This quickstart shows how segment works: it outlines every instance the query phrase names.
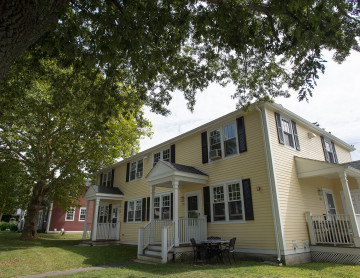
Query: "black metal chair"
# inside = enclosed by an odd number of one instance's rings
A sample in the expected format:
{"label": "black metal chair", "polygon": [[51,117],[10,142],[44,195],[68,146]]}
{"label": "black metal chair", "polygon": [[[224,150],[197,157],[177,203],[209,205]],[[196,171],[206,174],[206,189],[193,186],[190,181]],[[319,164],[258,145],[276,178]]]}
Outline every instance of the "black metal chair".
{"label": "black metal chair", "polygon": [[191,238],[190,241],[192,245],[193,249],[194,263],[197,263],[200,258],[201,261],[202,254],[203,254],[207,262],[208,260],[207,248],[204,246],[197,244],[195,239],[193,238]]}
{"label": "black metal chair", "polygon": [[235,257],[234,253],[235,253],[234,249],[236,238],[232,238],[232,240],[231,238],[229,244],[225,245],[225,248],[221,250],[223,254],[227,253],[228,255],[229,263],[231,264],[230,254],[232,254],[232,256],[235,263]]}

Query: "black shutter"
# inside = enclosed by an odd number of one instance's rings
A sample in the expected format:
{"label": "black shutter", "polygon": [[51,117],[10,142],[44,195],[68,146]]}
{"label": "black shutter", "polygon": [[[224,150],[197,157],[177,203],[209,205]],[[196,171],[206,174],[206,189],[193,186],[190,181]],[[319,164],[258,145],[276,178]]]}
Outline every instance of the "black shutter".
{"label": "black shutter", "polygon": [[171,163],[175,163],[175,144],[173,144],[172,146],[171,144],[170,151],[170,156],[171,154],[170,161]]}
{"label": "black shutter", "polygon": [[145,221],[146,219],[146,198],[142,198],[142,221]]}
{"label": "black shutter", "polygon": [[127,163],[126,178],[126,182],[129,182],[130,166],[130,163]]}
{"label": "black shutter", "polygon": [[298,135],[296,125],[297,124],[293,121],[291,121],[292,125],[293,132],[295,144],[296,150],[300,150],[300,147]]}
{"label": "black shutter", "polygon": [[338,160],[335,148],[335,145],[333,141],[331,141],[332,151],[333,149],[334,162],[337,163],[338,163]]}
{"label": "black shutter", "polygon": [[127,215],[128,203],[129,202],[125,201],[124,208],[124,222],[127,222]]}
{"label": "black shutter", "polygon": [[236,119],[237,127],[238,139],[239,149],[239,153],[246,152],[247,150],[246,139],[245,130],[244,121],[244,117],[241,117]]}
{"label": "black shutter", "polygon": [[208,186],[204,187],[203,188],[203,194],[204,210],[204,214],[207,215],[207,222],[211,222],[211,216],[210,199],[210,187]]}
{"label": "black shutter", "polygon": [[173,199],[173,194],[172,192],[170,198],[171,212],[171,220],[173,220],[173,207],[174,209],[173,203],[174,199],[173,201],[174,197]]}
{"label": "black shutter", "polygon": [[330,160],[326,149],[325,140],[323,136],[320,136],[322,144],[324,155],[326,161],[329,162],[330,162]]}
{"label": "black shutter", "polygon": [[245,214],[245,219],[248,220],[254,220],[253,206],[252,202],[251,189],[250,179],[244,179],[243,181],[242,179],[243,191],[244,200]]}
{"label": "black shutter", "polygon": [[202,133],[201,134],[202,153],[202,163],[205,164],[203,163],[208,163],[208,144],[207,137],[207,133],[206,131]]}
{"label": "black shutter", "polygon": [[111,183],[111,187],[113,187],[114,183],[114,169],[112,169],[112,174]]}
{"label": "black shutter", "polygon": [[276,125],[277,127],[279,143],[282,144],[284,144],[284,137],[282,128],[281,119],[280,115],[279,114],[275,112]]}
{"label": "black shutter", "polygon": [[100,186],[102,186],[103,173],[101,173],[100,178]]}
{"label": "black shutter", "polygon": [[146,212],[147,212],[146,215],[146,220],[149,221],[150,221],[150,197],[147,197],[147,201]]}

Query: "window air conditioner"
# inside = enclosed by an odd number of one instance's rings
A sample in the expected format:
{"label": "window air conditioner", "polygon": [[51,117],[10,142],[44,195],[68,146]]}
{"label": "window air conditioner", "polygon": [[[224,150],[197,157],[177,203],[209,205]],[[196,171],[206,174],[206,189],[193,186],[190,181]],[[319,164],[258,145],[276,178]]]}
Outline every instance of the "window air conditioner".
{"label": "window air conditioner", "polygon": [[142,178],[142,172],[137,172],[137,178]]}
{"label": "window air conditioner", "polygon": [[210,159],[212,160],[216,160],[221,158],[221,150],[219,149],[213,149],[215,150],[211,150],[210,153]]}

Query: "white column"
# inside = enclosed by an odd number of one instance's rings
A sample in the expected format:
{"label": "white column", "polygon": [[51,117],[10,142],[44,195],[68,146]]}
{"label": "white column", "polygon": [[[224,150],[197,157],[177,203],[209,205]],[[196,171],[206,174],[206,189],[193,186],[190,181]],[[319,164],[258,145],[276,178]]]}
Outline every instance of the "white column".
{"label": "white column", "polygon": [[358,228],[352,201],[347,178],[346,172],[339,174],[340,179],[341,181],[344,194],[345,204],[348,213],[354,236],[354,239],[355,247],[360,247],[360,243],[359,230]]}
{"label": "white column", "polygon": [[312,213],[310,212],[306,212],[306,221],[308,226],[310,241],[311,245],[316,245],[316,241],[315,232],[313,226],[312,217]]}
{"label": "white column", "polygon": [[49,231],[51,219],[53,207],[53,202],[51,202],[49,212],[48,211],[47,224],[46,233],[50,232]]}
{"label": "white column", "polygon": [[82,240],[86,240],[87,227],[88,221],[89,205],[90,201],[87,200],[86,203],[86,213],[85,217],[84,228]]}
{"label": "white column", "polygon": [[154,241],[154,222],[153,224],[154,216],[154,201],[155,191],[155,187],[154,185],[150,185],[150,210],[149,214],[150,218],[150,238],[149,243],[153,243]]}
{"label": "white column", "polygon": [[98,215],[100,199],[98,198],[96,198],[96,201],[94,205],[95,206],[95,210],[92,223],[93,223],[92,231],[91,235],[91,239],[92,241],[96,241],[97,225],[98,219]]}
{"label": "white column", "polygon": [[179,182],[175,180],[172,182],[173,186],[173,202],[174,202],[173,206],[174,226],[175,232],[174,230],[175,242],[175,246],[179,246],[179,231],[178,224],[179,220],[178,213],[178,188]]}

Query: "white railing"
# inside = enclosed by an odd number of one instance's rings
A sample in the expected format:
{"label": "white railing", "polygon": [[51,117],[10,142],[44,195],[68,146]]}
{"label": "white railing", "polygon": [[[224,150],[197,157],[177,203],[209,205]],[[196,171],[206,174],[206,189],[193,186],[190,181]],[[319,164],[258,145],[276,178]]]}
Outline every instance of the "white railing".
{"label": "white railing", "polygon": [[360,214],[355,214],[356,218],[357,225],[359,233],[360,233]]}
{"label": "white railing", "polygon": [[174,245],[175,239],[175,223],[173,220],[168,226],[164,226],[162,229],[162,236],[161,240],[162,252],[162,263],[167,263],[168,253]]}
{"label": "white railing", "polygon": [[189,243],[191,238],[193,238],[197,241],[205,240],[207,236],[207,225],[206,216],[202,216],[204,217],[194,218],[179,218],[179,243],[181,244],[185,243]]}
{"label": "white railing", "polygon": [[119,232],[119,225],[116,223],[98,223],[97,226],[96,239],[99,240],[116,240]]}
{"label": "white railing", "polygon": [[149,223],[143,227],[141,227],[139,228],[138,241],[138,255],[142,255],[145,248],[150,244],[151,226],[151,222]]}
{"label": "white railing", "polygon": [[171,220],[155,220],[151,222],[153,226],[152,231],[151,242],[149,243],[161,243],[162,229],[165,227],[170,225],[173,221]]}
{"label": "white railing", "polygon": [[350,220],[348,215],[339,215],[341,214],[333,215],[313,215],[309,212],[307,212],[306,217],[308,225],[311,244],[314,245],[319,244],[342,245],[353,245],[354,243],[353,231]]}

